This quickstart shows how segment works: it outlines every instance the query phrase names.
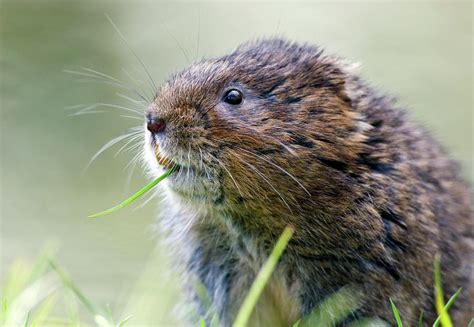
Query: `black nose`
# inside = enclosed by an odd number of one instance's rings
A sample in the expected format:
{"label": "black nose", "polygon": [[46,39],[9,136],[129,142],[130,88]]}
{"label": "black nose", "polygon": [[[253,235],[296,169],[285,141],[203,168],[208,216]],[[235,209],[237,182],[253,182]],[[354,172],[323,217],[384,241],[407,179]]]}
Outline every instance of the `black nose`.
{"label": "black nose", "polygon": [[151,117],[147,117],[147,128],[151,133],[156,134],[163,132],[166,126],[166,124],[164,120],[159,118]]}

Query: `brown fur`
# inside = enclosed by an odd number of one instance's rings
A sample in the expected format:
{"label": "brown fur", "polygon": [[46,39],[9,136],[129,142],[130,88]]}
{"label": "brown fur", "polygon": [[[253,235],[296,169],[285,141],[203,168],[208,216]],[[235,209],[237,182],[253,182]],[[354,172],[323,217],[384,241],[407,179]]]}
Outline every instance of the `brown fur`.
{"label": "brown fur", "polygon": [[[355,316],[377,316],[393,322],[389,299],[393,299],[407,325],[413,325],[423,309],[426,321],[431,324],[436,316],[433,301],[433,263],[436,253],[441,255],[445,294],[450,296],[459,286],[464,288],[461,296],[451,311],[457,326],[464,326],[472,315],[473,288],[471,279],[472,247],[471,193],[458,168],[426,131],[410,122],[392,100],[377,94],[350,71],[341,60],[324,54],[319,48],[294,44],[276,39],[245,44],[228,56],[199,62],[173,77],[159,92],[147,113],[167,121],[166,132],[148,138],[151,143],[157,144],[163,156],[182,166],[180,172],[171,176],[163,186],[169,208],[164,210],[163,221],[189,277],[200,279],[206,286],[224,326],[231,323],[258,269],[284,227],[291,224],[295,233],[275,274],[278,283],[270,285],[275,308],[305,316],[327,296],[347,284],[363,289],[363,305]],[[228,88],[239,88],[244,94],[244,103],[235,106],[222,102],[222,96]],[[282,293],[292,305],[283,310]],[[161,172],[153,160],[150,167],[155,174]],[[281,319],[283,325],[296,318],[292,316]]]}

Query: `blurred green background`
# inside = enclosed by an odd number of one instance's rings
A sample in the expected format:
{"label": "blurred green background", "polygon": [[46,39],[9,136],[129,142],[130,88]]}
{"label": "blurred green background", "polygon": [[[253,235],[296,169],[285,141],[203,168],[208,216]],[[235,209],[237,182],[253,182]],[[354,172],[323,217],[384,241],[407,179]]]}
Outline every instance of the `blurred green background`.
{"label": "blurred green background", "polygon": [[362,73],[373,85],[398,97],[401,104],[406,105],[415,120],[428,127],[462,165],[465,175],[472,180],[474,176],[472,165],[472,2],[321,2],[289,3],[218,2],[100,1],[13,1],[0,2],[1,53],[1,120],[1,279],[15,257],[33,257],[49,242],[57,245],[59,260],[92,300],[118,310],[126,306],[137,285],[156,299],[151,309],[135,298],[135,307],[127,309],[135,314],[134,322],[139,324],[141,315],[156,315],[164,325],[176,323],[170,311],[179,289],[170,282],[175,276],[160,246],[155,252],[156,237],[151,227],[157,207],[153,201],[143,208],[134,210],[129,208],[111,216],[96,220],[86,219],[87,215],[117,202],[144,184],[145,180],[139,168],[127,184],[125,167],[133,154],[114,156],[115,150],[106,152],[89,169],[83,170],[89,160],[102,145],[125,129],[141,122],[122,117],[116,112],[71,117],[65,107],[78,104],[100,102],[130,105],[117,96],[118,89],[107,85],[77,82],[78,77],[62,72],[87,67],[127,80],[127,72],[144,81],[145,76],[139,64],[103,14],[109,14],[147,66],[155,80],[160,84],[171,73],[186,66],[189,59],[225,54],[242,42],[255,37],[279,35],[295,40],[320,44],[332,52],[362,63]]}

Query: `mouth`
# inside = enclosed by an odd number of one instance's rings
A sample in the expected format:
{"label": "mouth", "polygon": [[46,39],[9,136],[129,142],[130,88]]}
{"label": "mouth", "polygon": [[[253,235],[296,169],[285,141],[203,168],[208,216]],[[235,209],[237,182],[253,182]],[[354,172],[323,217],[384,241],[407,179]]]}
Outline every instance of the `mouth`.
{"label": "mouth", "polygon": [[153,155],[156,160],[153,164],[167,171],[173,168],[173,172],[166,177],[167,182],[166,185],[168,190],[176,194],[181,198],[198,203],[203,203],[214,202],[218,199],[222,198],[222,189],[215,171],[211,167],[200,166],[191,162],[188,163],[184,160],[178,163],[176,159],[172,159],[161,150],[157,144],[153,144]]}
{"label": "mouth", "polygon": [[159,149],[157,145],[154,146],[156,160],[159,166],[166,170],[174,169],[173,170],[174,173],[168,176],[167,179],[169,182],[169,186],[175,191],[183,196],[188,197],[192,195],[194,197],[199,193],[203,192],[197,192],[202,186],[202,173],[193,166],[187,165],[179,164],[171,159],[165,155]]}
{"label": "mouth", "polygon": [[177,170],[181,167],[179,165],[161,153],[157,145],[155,145],[154,148],[155,152],[155,156],[159,165],[168,170],[173,168],[173,166],[175,170]]}

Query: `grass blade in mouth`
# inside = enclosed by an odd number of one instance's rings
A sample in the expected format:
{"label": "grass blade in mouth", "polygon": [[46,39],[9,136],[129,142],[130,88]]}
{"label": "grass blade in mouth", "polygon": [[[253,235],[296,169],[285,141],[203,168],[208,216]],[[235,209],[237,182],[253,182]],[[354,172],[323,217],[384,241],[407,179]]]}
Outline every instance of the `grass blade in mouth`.
{"label": "grass blade in mouth", "polygon": [[177,166],[175,165],[167,171],[156,179],[139,190],[130,197],[119,204],[113,207],[95,214],[88,216],[90,218],[95,218],[103,216],[112,213],[121,209],[127,206],[150,190],[155,186],[174,172],[176,172]]}

